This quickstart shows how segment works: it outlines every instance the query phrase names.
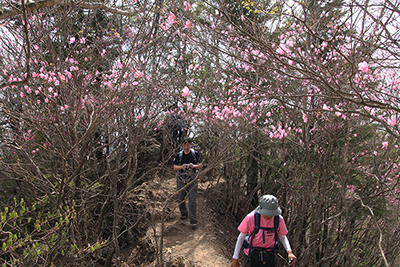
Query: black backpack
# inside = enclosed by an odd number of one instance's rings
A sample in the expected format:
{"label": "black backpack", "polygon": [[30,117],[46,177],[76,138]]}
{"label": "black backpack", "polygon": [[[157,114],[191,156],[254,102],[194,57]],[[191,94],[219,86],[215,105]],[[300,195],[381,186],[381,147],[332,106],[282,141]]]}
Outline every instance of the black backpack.
{"label": "black backpack", "polygon": [[[265,243],[265,231],[274,230],[275,234],[275,238],[277,236],[277,232],[279,225],[279,215],[275,216],[274,217],[274,226],[273,228],[267,227],[260,227],[260,219],[261,215],[258,212],[254,211],[255,227],[253,231],[250,235],[247,235],[245,240],[243,243],[243,247],[246,248],[250,248],[250,252],[254,247],[252,245],[253,239],[255,235],[260,231],[258,230],[262,230],[263,238],[263,243]],[[274,247],[266,248],[264,249],[270,249],[274,250],[278,249],[278,243],[276,239]]]}

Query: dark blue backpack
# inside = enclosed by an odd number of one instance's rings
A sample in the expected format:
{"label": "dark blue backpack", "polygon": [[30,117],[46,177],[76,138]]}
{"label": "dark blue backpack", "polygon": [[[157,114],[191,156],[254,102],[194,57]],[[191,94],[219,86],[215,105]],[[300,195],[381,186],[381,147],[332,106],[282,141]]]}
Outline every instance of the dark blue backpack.
{"label": "dark blue backpack", "polygon": [[[254,214],[255,222],[255,227],[253,231],[250,235],[247,235],[243,243],[243,247],[246,248],[250,248],[250,250],[253,248],[252,244],[254,236],[260,231],[258,230],[263,230],[262,235],[263,233],[263,243],[265,243],[265,231],[274,230],[275,234],[275,238],[277,236],[277,232],[279,225],[279,215],[275,216],[274,217],[274,226],[273,228],[267,227],[260,227],[260,217],[261,215],[257,212],[255,210]],[[276,239],[274,247],[268,248],[265,249],[272,249],[274,250],[278,249],[278,243]],[[249,243],[249,241],[250,237],[251,239]]]}

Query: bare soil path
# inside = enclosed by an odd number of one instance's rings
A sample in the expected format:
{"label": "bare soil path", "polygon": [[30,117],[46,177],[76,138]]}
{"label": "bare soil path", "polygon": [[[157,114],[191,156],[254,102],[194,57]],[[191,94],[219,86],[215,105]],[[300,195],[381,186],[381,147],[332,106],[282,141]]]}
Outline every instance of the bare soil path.
{"label": "bare soil path", "polygon": [[[232,254],[237,235],[236,223],[232,219],[220,214],[224,214],[226,204],[223,199],[222,195],[216,185],[208,182],[200,182],[197,199],[197,211],[198,223],[196,229],[192,228],[189,223],[189,219],[183,220],[180,219],[180,214],[176,197],[171,198],[176,191],[176,178],[171,174],[166,174],[169,178],[162,179],[158,178],[143,184],[132,192],[141,203],[146,202],[147,210],[151,210],[154,215],[152,222],[150,222],[145,239],[155,247],[160,248],[161,224],[161,217],[163,206],[167,203],[166,208],[168,215],[164,224],[163,243],[163,258],[164,266],[171,267],[230,267]],[[138,261],[138,256],[143,256],[136,247],[121,250],[121,265],[125,267],[136,266],[157,267],[160,265],[156,262],[149,264]],[[171,197],[170,201],[165,201]],[[218,185],[223,188],[222,184]]]}
{"label": "bare soil path", "polygon": [[[181,220],[180,215],[179,208],[175,208],[172,212],[171,216],[172,220],[165,223],[164,238],[164,254],[165,262],[177,262],[175,266],[179,266],[178,262],[183,261],[185,266],[206,267],[217,267],[230,266],[231,262],[231,251],[227,252],[220,237],[225,229],[216,229],[215,221],[215,217],[210,206],[210,201],[207,201],[205,191],[208,184],[203,183],[199,183],[199,190],[197,198],[197,211],[198,223],[195,230],[189,224],[189,219]],[[174,178],[164,182],[164,185],[171,195],[176,191],[176,183]],[[177,202],[174,198],[170,204],[171,208],[176,207]],[[160,230],[160,223],[156,230]]]}

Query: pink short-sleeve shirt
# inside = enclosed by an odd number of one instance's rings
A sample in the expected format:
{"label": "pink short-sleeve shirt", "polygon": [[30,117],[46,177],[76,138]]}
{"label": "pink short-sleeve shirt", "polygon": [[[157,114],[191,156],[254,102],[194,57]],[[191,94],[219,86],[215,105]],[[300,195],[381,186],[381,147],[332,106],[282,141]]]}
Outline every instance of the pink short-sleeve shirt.
{"label": "pink short-sleeve shirt", "polygon": [[[265,238],[265,243],[263,243],[263,235],[261,229],[258,234],[255,235],[252,245],[254,247],[265,247],[263,248],[273,247],[275,243],[275,232],[272,230],[264,232]],[[253,231],[255,227],[254,210],[246,216],[238,227],[238,230],[242,233],[250,235]],[[283,217],[280,214],[279,219],[279,226],[277,232],[280,235],[287,235],[288,231]],[[260,216],[260,227],[274,228],[274,218],[267,220]],[[245,254],[248,255],[248,249],[244,249]]]}

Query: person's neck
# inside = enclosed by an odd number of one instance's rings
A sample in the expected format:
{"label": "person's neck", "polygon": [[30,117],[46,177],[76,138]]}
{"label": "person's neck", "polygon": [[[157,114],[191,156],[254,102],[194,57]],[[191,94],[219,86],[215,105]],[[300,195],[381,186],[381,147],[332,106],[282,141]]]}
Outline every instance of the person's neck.
{"label": "person's neck", "polygon": [[190,148],[188,149],[184,149],[184,153],[187,154],[190,152]]}

